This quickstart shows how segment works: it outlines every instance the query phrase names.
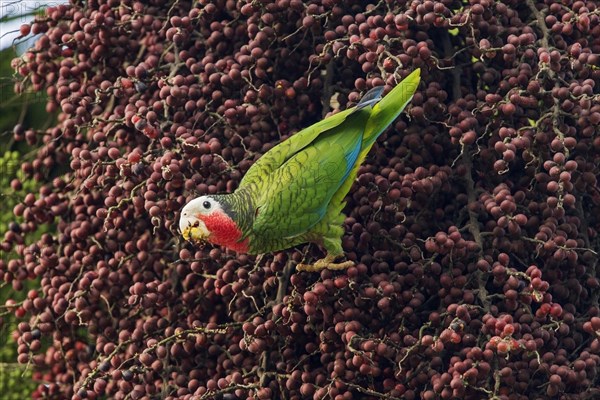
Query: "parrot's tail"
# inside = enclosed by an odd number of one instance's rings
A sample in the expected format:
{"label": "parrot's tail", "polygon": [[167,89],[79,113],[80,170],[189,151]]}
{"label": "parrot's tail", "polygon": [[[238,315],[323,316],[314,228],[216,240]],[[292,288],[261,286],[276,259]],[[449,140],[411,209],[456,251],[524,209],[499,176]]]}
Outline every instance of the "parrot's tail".
{"label": "parrot's tail", "polygon": [[[371,111],[369,119],[365,127],[365,132],[363,138],[363,149],[369,149],[377,138],[398,116],[403,110],[412,98],[420,82],[420,69],[416,69],[396,86],[384,97],[376,103]],[[367,93],[365,97],[375,90],[375,88]]]}

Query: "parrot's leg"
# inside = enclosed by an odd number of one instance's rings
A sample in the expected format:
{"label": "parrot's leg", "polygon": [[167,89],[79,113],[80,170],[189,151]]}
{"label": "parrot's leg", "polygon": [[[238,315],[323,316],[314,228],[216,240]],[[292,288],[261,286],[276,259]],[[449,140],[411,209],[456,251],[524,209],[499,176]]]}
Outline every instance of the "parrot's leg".
{"label": "parrot's leg", "polygon": [[338,210],[330,220],[325,224],[325,231],[321,239],[321,243],[325,249],[325,258],[315,261],[314,264],[299,264],[295,266],[298,271],[317,272],[326,269],[335,270],[339,271],[355,265],[354,261],[335,262],[335,260],[344,256],[344,250],[342,247],[342,236],[344,233],[344,229],[342,226],[346,217]]}
{"label": "parrot's leg", "polygon": [[342,270],[355,265],[354,261],[348,261],[336,263],[335,260],[342,256],[342,255],[335,256],[328,253],[325,258],[318,260],[313,264],[298,264],[295,268],[299,271],[314,272],[318,272],[324,269],[337,270]]}
{"label": "parrot's leg", "polygon": [[[312,264],[298,264],[296,267],[298,271],[317,272],[324,269],[337,270],[342,270],[355,265],[354,261],[334,262],[339,258],[343,257],[344,253],[342,248],[341,237],[344,232],[341,223],[338,225],[334,225],[330,226],[329,234],[323,238],[323,245],[326,251],[326,256],[322,259],[318,260]],[[338,218],[343,219],[343,215]]]}

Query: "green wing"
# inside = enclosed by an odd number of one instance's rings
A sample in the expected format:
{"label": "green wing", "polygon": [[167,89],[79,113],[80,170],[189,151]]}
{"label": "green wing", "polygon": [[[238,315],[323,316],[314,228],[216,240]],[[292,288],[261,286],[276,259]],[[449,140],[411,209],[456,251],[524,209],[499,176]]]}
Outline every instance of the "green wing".
{"label": "green wing", "polygon": [[332,198],[346,179],[353,167],[360,151],[365,123],[369,117],[369,109],[356,111],[346,118],[345,122],[322,134],[310,144],[292,156],[270,176],[267,190],[263,190],[257,202],[257,215],[252,228],[254,233],[265,239],[289,238],[305,232],[322,219]]}
{"label": "green wing", "polygon": [[263,186],[269,175],[271,174],[297,153],[309,145],[320,135],[324,132],[338,126],[345,121],[346,117],[354,112],[355,108],[350,109],[337,113],[302,130],[274,147],[258,159],[247,172],[240,183],[239,188],[243,188],[249,186],[257,186],[257,190],[265,190]]}

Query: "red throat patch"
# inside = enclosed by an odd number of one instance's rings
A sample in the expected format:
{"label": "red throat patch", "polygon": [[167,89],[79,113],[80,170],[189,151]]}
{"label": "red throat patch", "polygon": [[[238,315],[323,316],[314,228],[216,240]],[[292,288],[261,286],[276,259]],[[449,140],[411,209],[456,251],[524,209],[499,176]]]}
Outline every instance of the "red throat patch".
{"label": "red throat patch", "polygon": [[224,213],[219,211],[215,211],[208,215],[198,215],[198,218],[203,221],[207,229],[211,233],[208,238],[208,242],[225,247],[240,253],[246,253],[248,250],[248,238],[247,238],[240,242],[240,240],[242,233],[235,222],[228,216]]}

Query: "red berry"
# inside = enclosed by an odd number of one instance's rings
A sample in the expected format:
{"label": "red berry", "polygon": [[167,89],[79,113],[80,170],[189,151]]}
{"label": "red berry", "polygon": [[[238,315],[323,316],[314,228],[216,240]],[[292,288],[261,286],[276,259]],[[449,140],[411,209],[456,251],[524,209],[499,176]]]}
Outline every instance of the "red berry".
{"label": "red berry", "polygon": [[500,341],[497,345],[497,350],[499,354],[505,354],[509,352],[510,351],[510,347],[508,343],[504,341]]}

